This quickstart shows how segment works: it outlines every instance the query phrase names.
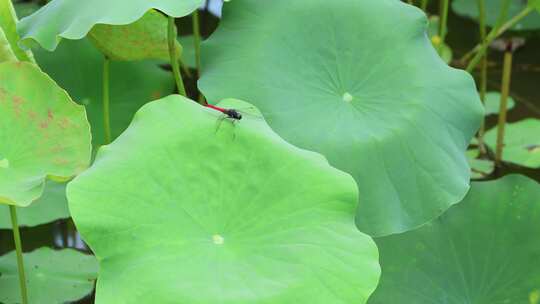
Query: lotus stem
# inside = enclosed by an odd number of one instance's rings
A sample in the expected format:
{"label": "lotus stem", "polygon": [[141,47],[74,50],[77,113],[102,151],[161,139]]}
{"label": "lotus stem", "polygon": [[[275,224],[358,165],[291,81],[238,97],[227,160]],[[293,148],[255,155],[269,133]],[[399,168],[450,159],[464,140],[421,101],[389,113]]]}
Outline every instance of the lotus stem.
{"label": "lotus stem", "polygon": [[440,55],[442,52],[446,37],[447,33],[448,7],[449,9],[449,0],[441,0],[441,19],[439,31],[440,42],[438,45],[437,50]]}
{"label": "lotus stem", "polygon": [[11,205],[9,206],[12,225],[12,229],[16,251],[19,279],[21,295],[22,300],[22,304],[28,304],[28,300],[27,291],[25,271],[24,267],[23,254],[20,234],[17,217],[16,208],[15,206]]}
{"label": "lotus stem", "polygon": [[197,9],[193,13],[192,18],[193,24],[194,44],[195,54],[196,64],[197,74],[198,78],[200,76],[201,66],[201,61],[200,48],[201,38],[200,29],[199,14]]}
{"label": "lotus stem", "polygon": [[103,98],[103,116],[104,128],[105,144],[109,144],[111,141],[110,113],[110,58],[105,57],[103,65],[102,90]]}
{"label": "lotus stem", "polygon": [[[193,24],[194,44],[195,54],[196,66],[196,70],[197,78],[201,77],[200,76],[201,70],[201,53],[200,49],[201,39],[200,29],[199,14],[197,9],[193,13]],[[198,100],[199,104],[206,104],[206,101],[203,95],[199,93]]]}
{"label": "lotus stem", "polygon": [[168,16],[168,44],[170,59],[174,77],[179,94],[184,95],[182,96],[187,96],[185,89],[180,71],[178,53],[176,46],[176,40],[175,21],[174,17]]}
{"label": "lotus stem", "polygon": [[498,123],[497,134],[496,150],[495,161],[497,166],[501,166],[504,144],[504,137],[506,121],[507,113],[507,102],[509,94],[511,81],[512,62],[513,58],[512,47],[511,42],[505,52],[504,58],[502,83],[501,94]]}
{"label": "lotus stem", "polygon": [[427,13],[427,8],[428,0],[422,0],[421,3],[421,9],[425,12]]}
{"label": "lotus stem", "polygon": [[[463,61],[467,60],[472,54],[476,54],[473,58],[469,63],[466,69],[470,73],[478,64],[483,56],[486,52],[490,44],[498,37],[514,26],[525,17],[530,13],[534,11],[534,7],[528,6],[518,14],[500,26],[495,26],[489,33],[483,43],[479,44],[462,58],[462,62]],[[503,3],[503,8],[499,17],[499,21],[497,24],[506,18],[506,16],[510,2],[507,0]]]}
{"label": "lotus stem", "polygon": [[[487,94],[487,79],[488,57],[488,52],[486,52],[482,58],[481,66],[480,83],[480,99],[485,106],[486,92]],[[485,0],[477,0],[478,7],[479,11],[479,24],[480,40],[485,41],[487,33],[486,32],[486,19]],[[484,155],[487,153],[484,142],[485,124],[485,117],[482,117],[481,125],[478,134],[478,144],[480,155]]]}

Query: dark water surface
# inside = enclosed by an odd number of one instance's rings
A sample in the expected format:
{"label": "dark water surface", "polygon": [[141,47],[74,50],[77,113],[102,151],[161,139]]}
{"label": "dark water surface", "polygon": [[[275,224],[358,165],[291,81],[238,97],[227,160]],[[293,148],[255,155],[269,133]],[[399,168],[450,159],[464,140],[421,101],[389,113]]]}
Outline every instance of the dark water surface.
{"label": "dark water surface", "polygon": [[[528,34],[526,45],[516,52],[514,58],[514,67],[512,81],[511,95],[516,101],[516,106],[508,114],[508,120],[512,122],[531,117],[540,119],[540,33],[535,35]],[[39,247],[48,246],[58,249],[68,247],[81,247],[76,245],[76,241],[72,223],[68,221],[58,221],[53,223],[31,228],[21,228],[24,251],[31,251]],[[459,58],[473,47],[478,41],[478,33],[477,24],[470,20],[459,17],[450,11],[448,43],[454,51],[454,57]],[[502,71],[502,54],[492,50],[490,57],[490,63],[488,87],[490,91],[499,91],[500,87]],[[496,173],[488,178],[493,178],[512,173],[520,173],[540,181],[540,170],[529,169],[510,164],[504,164]],[[201,31],[203,36],[207,36],[215,30],[219,20],[215,17],[206,12],[201,12]],[[0,230],[0,255],[13,250],[11,230]],[[183,35],[191,33],[191,18],[183,18],[178,20],[179,31]],[[197,98],[196,79],[185,79],[188,92],[192,98]],[[491,129],[496,123],[496,117],[492,116],[487,119],[487,127]],[[75,303],[93,303],[93,295],[90,296]]]}

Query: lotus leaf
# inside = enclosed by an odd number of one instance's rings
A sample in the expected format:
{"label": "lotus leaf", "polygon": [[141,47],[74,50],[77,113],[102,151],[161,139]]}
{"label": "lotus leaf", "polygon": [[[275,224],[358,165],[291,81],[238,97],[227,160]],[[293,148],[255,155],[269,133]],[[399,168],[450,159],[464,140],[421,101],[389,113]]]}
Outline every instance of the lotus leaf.
{"label": "lotus leaf", "polygon": [[539,13],[540,11],[540,0],[529,0],[529,5],[533,6]]}
{"label": "lotus leaf", "polygon": [[[452,1],[452,9],[458,14],[472,19],[477,20],[479,15],[477,1],[469,0],[456,0]],[[499,16],[503,0],[485,0],[486,8],[486,25],[493,27],[495,25]],[[512,30],[534,30],[540,28],[540,14],[533,12],[524,18],[513,27]],[[521,0],[511,0],[507,18],[508,19],[516,15],[526,8],[527,4],[527,1]]]}
{"label": "lotus leaf", "polygon": [[439,218],[416,230],[402,234],[375,239],[381,254],[382,277],[380,284],[369,301],[370,304],[395,303],[397,298],[403,303],[490,304],[514,303],[524,304],[539,303],[532,300],[540,294],[540,224],[540,184],[523,176],[511,175],[498,180],[486,182],[473,182],[471,191],[461,203],[453,207]]}
{"label": "lotus leaf", "polygon": [[[105,142],[103,127],[102,93],[101,89],[103,56],[84,38],[79,41],[66,41],[53,53],[41,50],[36,50],[35,55],[42,69],[46,72],[71,94],[74,100],[81,104],[85,105],[92,128],[93,142],[96,146]],[[136,111],[144,104],[150,101],[172,93],[174,88],[174,81],[168,72],[159,68],[155,61],[142,61],[138,62],[111,62],[110,91],[111,97],[111,126],[113,138],[119,135],[128,125]]]}
{"label": "lotus leaf", "polygon": [[[29,206],[25,208],[21,208],[17,210],[18,218],[18,223],[20,227],[31,227],[48,223],[61,219],[65,219],[70,217],[65,192],[66,184],[52,181],[47,181],[44,190],[43,195]],[[12,225],[9,214],[8,206],[0,206],[0,229],[12,229]]]}
{"label": "lotus leaf", "polygon": [[178,40],[182,46],[182,53],[181,57],[182,63],[183,64],[188,67],[191,68],[195,69],[196,67],[195,48],[194,45],[194,38],[193,34],[188,36],[182,36],[178,38]]}
{"label": "lotus leaf", "polygon": [[[334,168],[320,155],[294,147],[276,135],[253,109],[239,121],[223,120],[223,114],[175,94],[142,107],[127,130],[111,144],[101,148],[92,167],[69,183],[67,191],[70,210],[80,233],[96,255],[101,264],[96,293],[96,303],[197,303],[201,304],[290,303],[364,303],[377,284],[379,273],[377,250],[371,238],[355,229],[354,220],[358,194],[354,181],[349,175]],[[235,99],[219,104],[225,107],[251,109],[250,105]]]}
{"label": "lotus leaf", "polygon": [[26,17],[26,16],[30,15],[39,9],[40,7],[37,3],[33,2],[14,2],[13,5],[16,12],[16,15],[20,18]]}
{"label": "lotus leaf", "polygon": [[360,207],[356,222],[361,231],[377,236],[406,231],[430,221],[463,198],[469,187],[469,167],[464,153],[473,135],[479,127],[483,112],[472,77],[465,72],[448,67],[438,56],[426,35],[427,20],[424,13],[417,8],[395,0],[353,0],[331,1],[322,0],[274,1],[239,0],[226,3],[220,27],[203,45],[203,70],[200,88],[210,102],[216,102],[224,98],[233,97],[249,101],[260,109],[272,128],[286,140],[300,147],[324,154],[333,166],[351,174],[357,182],[360,193]]}
{"label": "lotus leaf", "polygon": [[22,19],[18,25],[18,30],[22,38],[21,43],[27,46],[31,46],[31,40],[35,41],[50,52],[56,48],[62,38],[77,40],[83,38],[96,24],[123,25],[130,24],[140,19],[147,12],[152,9],[158,10],[170,16],[181,17],[188,15],[204,3],[204,0],[155,0],[151,1],[145,0],[89,0],[83,1],[61,0],[53,0],[32,15]]}
{"label": "lotus leaf", "polygon": [[[485,114],[488,115],[494,114],[498,114],[500,110],[500,101],[501,97],[500,93],[496,92],[489,92],[486,94],[485,105]],[[513,109],[515,105],[515,101],[512,97],[508,97],[507,104],[507,110],[509,110]]]}
{"label": "lotus leaf", "polygon": [[[540,167],[540,120],[536,119],[526,119],[521,121],[507,124],[505,127],[504,146],[502,158],[503,160],[527,167],[534,168]],[[486,143],[493,149],[495,149],[497,140],[497,127],[488,131],[485,136]]]}
{"label": "lotus leaf", "polygon": [[[58,251],[44,247],[29,253],[24,254],[26,276],[27,280],[29,303],[37,304],[65,303],[81,299],[93,290],[98,268],[97,262],[93,256],[86,255],[71,249],[66,249]],[[21,304],[15,251],[8,254],[0,257],[0,303],[9,304]]]}
{"label": "lotus leaf", "polygon": [[6,61],[18,61],[17,57],[16,57],[11,48],[11,46],[1,27],[0,28],[0,63]]}
{"label": "lotus leaf", "polygon": [[488,159],[481,159],[477,158],[479,154],[478,149],[472,149],[467,151],[467,155],[470,167],[471,167],[471,179],[481,179],[486,177],[490,175],[493,171],[495,167],[494,162]]}
{"label": "lotus leaf", "polygon": [[21,206],[27,206],[41,195],[46,177],[51,176],[58,179],[66,179],[83,171],[90,161],[91,141],[89,126],[84,108],[74,103],[66,92],[33,64],[17,62],[5,62],[0,64],[0,203]]}
{"label": "lotus leaf", "polygon": [[[125,61],[132,61],[146,59],[158,59],[169,60],[169,56],[167,29],[167,25],[168,21],[166,16],[154,10],[150,10],[140,19],[133,23],[126,25],[115,25],[99,24],[93,27],[88,34],[89,38],[100,51],[111,59]],[[177,50],[180,56],[182,47],[177,42]]]}
{"label": "lotus leaf", "polygon": [[17,17],[16,13],[11,0],[0,0],[0,28],[4,33],[14,53],[18,60],[25,61],[33,61],[33,57],[31,51],[22,51],[17,44],[19,40],[19,36],[16,29]]}

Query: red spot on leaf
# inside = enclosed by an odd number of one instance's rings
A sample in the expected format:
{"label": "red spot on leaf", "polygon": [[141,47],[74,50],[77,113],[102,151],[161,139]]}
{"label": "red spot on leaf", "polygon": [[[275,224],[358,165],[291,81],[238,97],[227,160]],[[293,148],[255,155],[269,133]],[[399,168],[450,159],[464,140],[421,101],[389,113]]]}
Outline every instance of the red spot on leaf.
{"label": "red spot on leaf", "polygon": [[7,98],[7,91],[5,89],[1,88],[0,89],[0,103],[4,103]]}
{"label": "red spot on leaf", "polygon": [[55,117],[54,116],[53,113],[51,109],[48,109],[48,119],[51,120]]}
{"label": "red spot on leaf", "polygon": [[36,115],[37,116],[35,112],[31,110],[29,110],[28,113],[29,119],[33,120],[36,119]]}
{"label": "red spot on leaf", "polygon": [[69,164],[69,160],[67,160],[63,158],[55,158],[53,161],[54,164],[57,165],[64,165]]}
{"label": "red spot on leaf", "polygon": [[159,99],[161,96],[161,92],[159,91],[156,91],[152,92],[151,96],[151,100]]}
{"label": "red spot on leaf", "polygon": [[13,96],[12,98],[13,106],[15,112],[17,116],[20,115],[20,108],[24,101],[21,97],[17,96]]}
{"label": "red spot on leaf", "polygon": [[69,127],[70,125],[70,121],[65,117],[60,120],[59,125],[62,129],[65,129]]}

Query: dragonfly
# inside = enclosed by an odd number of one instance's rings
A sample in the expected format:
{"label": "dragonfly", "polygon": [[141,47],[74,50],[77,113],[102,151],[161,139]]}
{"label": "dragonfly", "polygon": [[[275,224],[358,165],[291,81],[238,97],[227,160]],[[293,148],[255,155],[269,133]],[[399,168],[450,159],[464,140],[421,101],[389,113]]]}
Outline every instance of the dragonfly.
{"label": "dragonfly", "polygon": [[[246,116],[250,118],[261,119],[262,119],[262,116],[247,112],[242,112],[242,111],[238,109],[228,108],[224,108],[216,106],[209,104],[204,105],[208,108],[218,111],[226,115],[217,120],[216,133],[219,129],[221,124],[224,119],[230,119],[233,124],[233,125],[241,120]],[[251,109],[255,109],[252,106]],[[234,134],[233,139],[235,136]]]}
{"label": "dragonfly", "polygon": [[237,120],[241,120],[243,117],[238,110],[234,109],[230,109],[218,107],[213,105],[207,104],[206,107],[216,110],[224,114],[229,118]]}

